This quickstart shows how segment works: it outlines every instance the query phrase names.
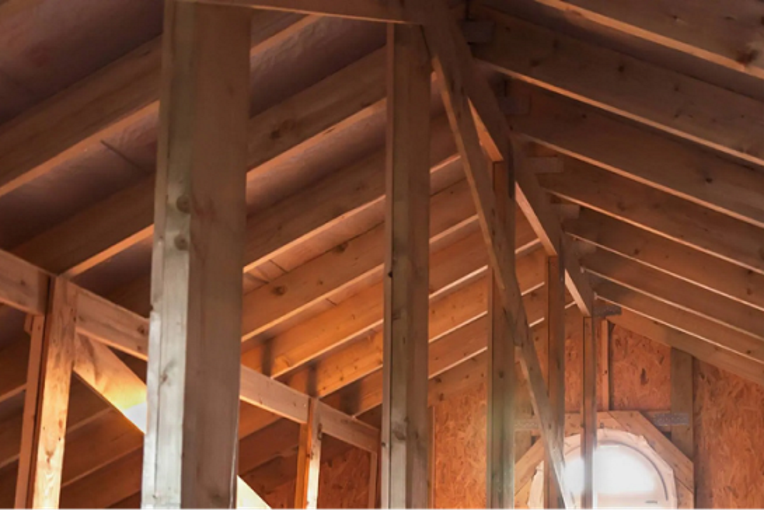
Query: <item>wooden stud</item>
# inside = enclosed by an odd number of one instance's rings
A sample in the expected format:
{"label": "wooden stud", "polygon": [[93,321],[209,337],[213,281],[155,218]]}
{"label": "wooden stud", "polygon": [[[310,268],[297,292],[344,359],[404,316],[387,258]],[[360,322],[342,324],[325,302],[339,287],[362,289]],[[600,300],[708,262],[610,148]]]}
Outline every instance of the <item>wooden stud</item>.
{"label": "wooden stud", "polygon": [[321,416],[322,408],[319,401],[314,398],[310,400],[308,422],[302,425],[300,429],[298,460],[294,508],[317,509],[319,481],[322,434]]}
{"label": "wooden stud", "polygon": [[156,193],[148,377],[148,428],[144,443],[142,507],[233,507],[236,502],[236,462],[240,373],[241,274],[246,213],[245,192],[249,74],[250,19],[248,12],[174,0],[166,0]]}
{"label": "wooden stud", "polygon": [[436,470],[437,466],[436,449],[436,409],[435,405],[431,405],[428,409],[428,476],[427,480],[428,488],[428,503],[427,508],[436,508]]}
{"label": "wooden stud", "polygon": [[693,359],[691,355],[672,347],[671,352],[671,412],[685,414],[689,417],[689,425],[671,425],[671,440],[691,461],[694,455],[693,398]]}
{"label": "wooden stud", "polygon": [[22,434],[16,498],[15,505],[20,508],[57,508],[59,502],[71,379],[73,363],[76,325],[77,287],[60,278],[53,280],[48,311],[46,317],[38,316],[32,320],[31,329],[32,340],[30,348],[29,368]]}
{"label": "wooden stud", "polygon": [[[487,508],[514,508],[514,404],[515,382],[515,344],[513,337],[512,312],[504,309],[495,277],[490,277],[489,309],[490,321],[488,348],[488,367],[487,452],[488,467],[487,474]],[[497,213],[502,219],[510,239],[514,239],[514,217],[515,207],[513,199],[514,178],[504,162],[493,163],[494,191],[496,195]],[[505,262],[515,268],[514,251],[510,250],[511,257]]]}
{"label": "wooden stud", "polygon": [[379,454],[376,452],[369,452],[369,463],[370,461],[369,479],[368,508],[377,508],[379,481]]}
{"label": "wooden stud", "polygon": [[611,381],[610,374],[610,347],[612,332],[614,325],[606,319],[602,319],[600,323],[600,333],[597,348],[597,393],[596,398],[598,411],[606,411],[610,410]]}
{"label": "wooden stud", "polygon": [[384,367],[382,437],[382,508],[424,508],[427,503],[427,385],[429,246],[429,174],[428,167],[430,75],[429,59],[420,28],[390,25],[388,29],[388,88],[386,233],[387,239],[386,264],[384,283]]}
{"label": "wooden stud", "polygon": [[597,401],[596,397],[597,365],[597,340],[598,323],[600,319],[594,318],[584,318],[583,349],[583,385],[581,415],[581,448],[584,470],[584,482],[581,497],[581,508],[596,508],[597,502],[596,497],[595,474],[595,453],[597,442]]}
{"label": "wooden stud", "polygon": [[[547,259],[546,264],[547,310],[548,380],[549,396],[554,426],[553,433],[553,439],[561,450],[564,444],[565,398],[565,293],[564,270],[561,257],[554,256]],[[557,489],[558,484],[552,481],[553,472],[550,467],[551,462],[548,458],[545,464],[545,508],[557,508],[561,507],[559,491]]]}

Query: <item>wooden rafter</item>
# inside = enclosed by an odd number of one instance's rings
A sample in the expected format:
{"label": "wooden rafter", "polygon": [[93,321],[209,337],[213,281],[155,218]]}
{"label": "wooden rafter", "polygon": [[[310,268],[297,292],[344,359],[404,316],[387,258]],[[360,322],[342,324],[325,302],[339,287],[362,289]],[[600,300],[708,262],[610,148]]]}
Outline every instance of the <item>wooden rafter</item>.
{"label": "wooden rafter", "polygon": [[[503,73],[636,121],[758,165],[764,164],[764,147],[754,134],[761,129],[761,120],[764,116],[764,104],[754,99],[601,46],[591,44],[488,9],[485,13],[498,24],[492,41],[475,49],[476,57]],[[576,72],[584,67],[587,73]],[[718,123],[724,118],[723,129]]]}
{"label": "wooden rafter", "polygon": [[[578,16],[602,26],[628,34],[742,73],[764,79],[764,66],[751,41],[755,41],[757,36],[754,28],[759,22],[754,9],[747,9],[742,5],[724,3],[707,5],[705,9],[697,9],[697,4],[689,0],[672,2],[670,6],[659,4],[646,4],[638,0],[628,0],[616,2],[602,2],[595,0],[533,0],[539,4],[566,14]],[[721,19],[727,22],[720,26]]]}

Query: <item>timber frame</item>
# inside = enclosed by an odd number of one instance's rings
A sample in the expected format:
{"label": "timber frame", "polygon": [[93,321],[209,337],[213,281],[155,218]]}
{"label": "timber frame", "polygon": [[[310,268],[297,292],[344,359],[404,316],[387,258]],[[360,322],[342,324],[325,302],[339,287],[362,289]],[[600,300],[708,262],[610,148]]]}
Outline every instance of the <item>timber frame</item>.
{"label": "timber frame", "polygon": [[[694,505],[693,422],[670,425],[670,442],[641,413],[610,410],[608,349],[613,326],[619,326],[671,347],[671,412],[692,416],[694,358],[764,385],[764,145],[760,144],[764,99],[530,22],[498,0],[484,0],[453,8],[444,0],[166,0],[165,34],[0,129],[0,197],[10,195],[131,124],[159,115],[158,171],[9,250],[0,250],[0,303],[23,313],[30,346],[23,374],[12,366],[22,355],[10,350],[0,364],[9,381],[0,383],[0,403],[23,396],[23,416],[6,429],[19,437],[19,454],[0,444],[0,470],[16,463],[15,506],[58,507],[63,489],[99,470],[63,473],[67,417],[74,430],[107,415],[72,391],[73,375],[134,425],[140,436],[119,459],[123,466],[140,466],[139,443],[144,444],[142,502],[146,506],[267,507],[249,479],[236,476],[239,442],[280,437],[278,423],[298,426],[296,507],[316,508],[323,435],[334,437],[370,454],[368,507],[425,507],[433,497],[427,406],[471,381],[486,380],[488,391],[487,506],[507,509],[527,490],[530,468],[546,457],[545,505],[574,507],[564,476],[563,436],[580,428],[585,466],[584,508],[596,508],[593,462],[597,428],[604,424],[643,435],[673,459],[683,507]],[[280,103],[248,118],[249,60],[325,17],[386,24],[388,44]],[[247,218],[246,186],[337,132],[352,131],[380,114],[387,114],[385,149],[317,180]],[[760,81],[764,76],[757,54],[736,55],[681,29],[655,25],[594,0],[526,0],[554,16],[578,15],[586,22]],[[153,238],[152,278],[139,278],[105,299],[77,280],[89,271]],[[271,260],[350,218],[382,208],[386,219],[328,251],[284,270]],[[565,339],[574,311],[583,337],[583,388],[580,414],[565,415]],[[281,441],[261,456],[238,460],[246,473],[265,468],[294,445]],[[59,123],[74,136],[37,147],[40,126]],[[455,165],[463,167],[464,179],[429,188]],[[531,433],[518,425],[533,415],[542,440],[531,446]],[[241,286],[242,271],[264,273],[261,286]],[[107,91],[110,77],[136,83],[129,92]],[[430,91],[439,93],[445,114],[430,116]],[[132,358],[148,362],[147,383],[130,367]],[[287,18],[263,18],[264,34],[249,38],[263,11]],[[381,404],[380,429],[361,419]],[[151,310],[133,298],[151,290]],[[255,416],[241,402],[269,413]],[[548,351],[543,367],[536,346]],[[192,440],[213,430],[203,445]]]}

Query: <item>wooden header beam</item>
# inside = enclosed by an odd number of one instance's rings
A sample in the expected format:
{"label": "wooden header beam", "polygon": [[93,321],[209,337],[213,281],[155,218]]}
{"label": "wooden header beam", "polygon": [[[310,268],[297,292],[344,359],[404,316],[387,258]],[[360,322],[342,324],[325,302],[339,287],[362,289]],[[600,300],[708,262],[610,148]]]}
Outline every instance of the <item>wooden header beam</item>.
{"label": "wooden header beam", "polygon": [[308,14],[354,19],[359,20],[399,24],[404,23],[415,23],[415,18],[403,2],[396,0],[181,0],[216,5],[223,5]]}

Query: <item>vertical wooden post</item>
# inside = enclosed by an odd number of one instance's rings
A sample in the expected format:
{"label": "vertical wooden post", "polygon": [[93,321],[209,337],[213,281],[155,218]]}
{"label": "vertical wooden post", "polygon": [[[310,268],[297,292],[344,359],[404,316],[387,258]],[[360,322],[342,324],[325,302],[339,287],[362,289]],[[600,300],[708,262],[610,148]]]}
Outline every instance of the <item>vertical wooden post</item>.
{"label": "vertical wooden post", "polygon": [[435,508],[436,495],[435,491],[436,487],[436,468],[437,464],[436,453],[436,439],[435,435],[436,423],[435,425],[436,416],[435,405],[428,407],[428,486],[428,504],[427,508]]}
{"label": "vertical wooden post", "polygon": [[[546,270],[547,302],[548,385],[550,402],[554,424],[554,440],[561,450],[564,444],[565,402],[565,276],[562,256],[551,256],[547,258]],[[560,495],[556,484],[552,478],[551,459],[547,458],[545,465],[545,508],[561,508]]]}
{"label": "vertical wooden post", "polygon": [[606,411],[610,410],[610,396],[611,390],[610,367],[610,346],[612,331],[614,325],[604,317],[600,323],[600,334],[598,346],[597,360],[597,377],[598,381],[597,386],[597,406],[599,411]]}
{"label": "vertical wooden post", "polygon": [[308,422],[302,425],[300,429],[298,460],[294,507],[299,508],[313,509],[317,508],[319,482],[322,438],[320,410],[317,398],[310,399]]}
{"label": "vertical wooden post", "polygon": [[382,424],[382,508],[424,508],[427,504],[427,400],[429,216],[429,138],[430,69],[429,58],[420,27],[388,25],[388,69],[387,76],[388,106],[386,174],[386,262],[385,281],[383,417]]}
{"label": "vertical wooden post", "polygon": [[693,359],[691,355],[679,350],[671,348],[671,411],[675,414],[687,414],[689,418],[689,425],[671,425],[671,440],[688,458],[693,459],[694,449],[693,410]]}
{"label": "vertical wooden post", "polygon": [[379,454],[375,452],[369,452],[370,458],[369,488],[368,503],[368,508],[377,508],[377,501],[379,482]]}
{"label": "vertical wooden post", "polygon": [[[489,279],[489,312],[491,328],[489,334],[488,351],[489,375],[488,379],[487,440],[487,458],[488,462],[487,479],[487,508],[514,508],[514,427],[515,357],[514,327],[508,312],[504,309],[492,270]],[[514,180],[504,162],[494,162],[493,167],[494,191],[496,195],[496,210],[507,230],[507,237],[514,240],[515,208],[513,197]],[[510,268],[514,269],[514,249],[506,251],[512,260],[506,261]]]}
{"label": "vertical wooden post", "polygon": [[17,508],[58,508],[60,493],[70,386],[73,363],[76,322],[77,290],[68,281],[59,278],[52,281],[47,317],[32,317],[29,331],[31,338],[30,351],[15,504]]}
{"label": "vertical wooden post", "polygon": [[583,361],[583,387],[581,415],[582,419],[581,450],[584,467],[584,483],[581,498],[581,508],[596,508],[595,465],[594,454],[597,442],[597,401],[596,397],[597,363],[597,343],[598,319],[594,317],[584,318]]}
{"label": "vertical wooden post", "polygon": [[236,464],[240,371],[241,277],[245,220],[246,135],[248,111],[250,19],[249,11],[186,1],[166,0],[155,207],[155,227],[152,272],[152,304],[148,366],[148,426],[145,438],[142,507],[233,507],[236,500]]}

